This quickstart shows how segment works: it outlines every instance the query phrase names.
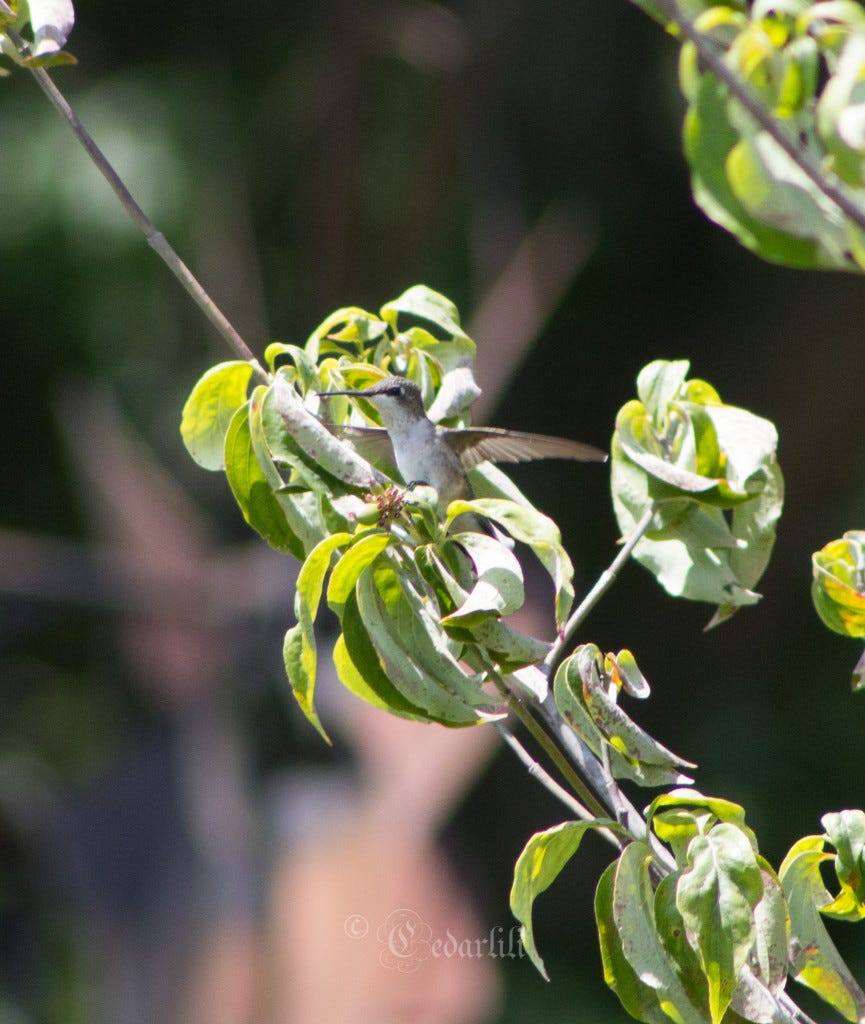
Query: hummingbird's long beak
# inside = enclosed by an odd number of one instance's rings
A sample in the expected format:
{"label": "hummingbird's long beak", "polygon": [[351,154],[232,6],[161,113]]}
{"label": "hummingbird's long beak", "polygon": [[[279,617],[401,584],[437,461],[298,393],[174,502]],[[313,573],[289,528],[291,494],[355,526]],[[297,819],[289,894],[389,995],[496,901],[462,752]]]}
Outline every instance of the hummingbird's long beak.
{"label": "hummingbird's long beak", "polygon": [[321,398],[328,398],[333,396],[364,397],[368,396],[368,389],[346,389],[344,390],[333,390],[314,393]]}

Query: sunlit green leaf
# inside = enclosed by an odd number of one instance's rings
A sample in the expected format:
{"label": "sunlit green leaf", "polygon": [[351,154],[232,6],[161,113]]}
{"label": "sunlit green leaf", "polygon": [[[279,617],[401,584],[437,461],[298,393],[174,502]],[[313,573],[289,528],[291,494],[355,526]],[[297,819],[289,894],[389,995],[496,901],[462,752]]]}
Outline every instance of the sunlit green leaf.
{"label": "sunlit green leaf", "polygon": [[452,540],[464,549],[474,564],[476,578],[473,588],[461,606],[446,618],[445,625],[463,625],[471,627],[492,616],[507,616],[522,606],[524,599],[523,574],[518,560],[505,544],[493,537],[476,532],[452,535]]}
{"label": "sunlit green leaf", "polygon": [[314,361],[304,349],[292,344],[273,342],[266,347],[265,354],[265,360],[272,374],[289,359],[295,368],[305,391],[316,387],[318,382],[318,369]]}
{"label": "sunlit green leaf", "polygon": [[664,427],[668,405],[678,398],[690,368],[690,362],[686,360],[655,360],[646,365],[639,373],[637,379],[637,393],[640,401],[659,429]]}
{"label": "sunlit green leaf", "polygon": [[314,694],[317,670],[317,647],[314,629],[325,577],[328,571],[334,551],[339,547],[351,542],[351,535],[343,533],[330,536],[321,541],[307,557],[302,566],[297,580],[295,598],[295,612],[299,623],[287,633],[284,650],[286,669],[293,693],[304,713],[325,739],[330,742],[320,722],[314,706]]}
{"label": "sunlit green leaf", "polygon": [[471,501],[454,501],[448,508],[447,522],[449,526],[460,514],[476,512],[504,527],[514,539],[528,545],[544,566],[553,581],[556,598],[556,622],[559,627],[564,624],[573,601],[573,566],[561,543],[561,538],[558,528],[553,521],[532,507],[519,505],[511,501],[485,498]]}
{"label": "sunlit green leaf", "polygon": [[843,635],[854,637],[865,637],[865,531],[848,531],[841,539],[832,541],[812,556],[812,596],[815,607],[824,623],[832,630]]}
{"label": "sunlit green leaf", "polygon": [[185,446],[194,460],[205,469],[219,470],[224,468],[224,451],[226,434],[233,415],[247,401],[247,392],[252,373],[252,367],[248,362],[232,361],[218,364],[207,371],[197,382],[184,406],[180,430]]}
{"label": "sunlit green leaf", "polygon": [[732,192],[747,211],[763,223],[794,237],[812,241],[815,247],[814,264],[844,267],[849,265],[849,259],[845,256],[846,238],[843,216],[833,202],[823,195],[813,182],[778,145],[766,131],[742,139],[733,146],[727,158],[726,171]]}
{"label": "sunlit green leaf", "polygon": [[480,689],[479,683],[466,676],[441,640],[436,644],[422,610],[410,605],[403,590],[399,575],[383,562],[376,572],[367,571],[360,575],[356,588],[360,616],[375,650],[389,679],[411,704],[421,708],[439,720],[454,724],[468,724],[480,721],[479,711],[489,708],[489,702]]}
{"label": "sunlit green leaf", "polygon": [[835,869],[841,888],[838,898],[821,908],[822,915],[845,920],[857,921],[865,919],[865,813],[859,809],[827,814],[821,820],[829,840],[836,848]]}
{"label": "sunlit green leaf", "polygon": [[791,923],[791,968],[797,981],[810,988],[848,1020],[857,1021],[865,1017],[865,996],[828,934],[822,921],[820,910],[833,902],[820,875],[820,863],[832,859],[832,855],[824,850],[824,840],[820,837],[810,836],[798,841],[790,850],[781,866],[779,873],[788,903]]}
{"label": "sunlit green leaf", "polygon": [[595,913],[605,982],[617,995],[626,1011],[633,1017],[648,1024],[669,1024],[670,1017],[662,1008],[662,998],[657,988],[643,982],[625,956],[618,928],[613,914],[614,888],[619,862],[613,862],[605,869],[598,882],[595,897]]}
{"label": "sunlit green leaf", "polygon": [[333,335],[345,337],[347,333],[355,336],[351,339],[360,343],[359,347],[363,347],[363,337],[366,333],[370,338],[374,335],[378,336],[372,325],[368,329],[361,325],[364,320],[368,325],[381,324],[380,318],[358,307],[345,307],[332,312],[310,335],[306,343],[305,350],[312,362],[318,362],[324,353],[331,352],[341,354],[345,352],[345,346],[331,339]]}
{"label": "sunlit green leaf", "polygon": [[690,998],[670,960],[658,934],[654,913],[654,897],[648,874],[648,865],[653,857],[646,843],[634,842],[628,845],[620,856],[615,874],[612,898],[612,914],[622,954],[639,981],[645,986],[655,991],[660,1008],[678,1024],[705,1024],[705,1017]]}
{"label": "sunlit green leaf", "polygon": [[655,509],[651,527],[634,548],[633,557],[651,571],[670,594],[719,605],[713,624],[729,616],[735,609],[760,600],[753,588],[765,569],[775,541],[775,529],[783,504],[783,478],[776,461],[777,431],[769,421],[722,402],[716,391],[704,381],[684,381],[687,363],[656,361],[644,369],[637,380],[640,393],[652,404],[652,416],[643,402],[632,400],[620,409],[612,445],[611,485],[614,507],[622,536],[628,537],[650,507]]}
{"label": "sunlit green leaf", "polygon": [[459,365],[445,372],[435,398],[428,410],[429,417],[435,422],[447,421],[452,424],[464,425],[468,417],[468,411],[471,404],[480,394],[480,389],[476,382],[471,365]]}
{"label": "sunlit green leaf", "polygon": [[491,462],[485,462],[473,467],[467,473],[475,497],[479,499],[505,499],[526,507],[533,508],[531,501],[526,497],[506,474]]}
{"label": "sunlit green leaf", "polygon": [[691,943],[685,923],[676,901],[677,888],[682,871],[677,871],[663,877],[656,890],[654,900],[654,914],[657,933],[672,965],[689,999],[708,1019],[709,1015],[708,982],[703,970],[699,953]]}
{"label": "sunlit green leaf", "polygon": [[747,836],[733,824],[723,822],[714,826],[708,833],[695,836],[687,848],[687,867],[678,880],[676,900],[686,926],[695,937],[696,945],[708,983],[710,1015],[714,1024],[720,1022],[731,1001],[740,970],[746,961],[754,939],[753,909],[762,897],[762,879],[754,852]]}
{"label": "sunlit green leaf", "polygon": [[309,552],[330,532],[323,524],[318,497],[302,488],[287,494],[285,481],[274,463],[266,440],[262,418],[263,403],[269,390],[262,384],[254,389],[250,398],[249,428],[253,451],[267,482],[284,513],[290,529],[298,538],[305,554]]}
{"label": "sunlit green leaf", "polygon": [[370,531],[362,534],[351,544],[334,567],[329,580],[327,592],[327,604],[335,611],[339,612],[350,596],[360,575],[390,543],[391,535],[385,531]]}
{"label": "sunlit green leaf", "polygon": [[754,908],[754,942],[748,955],[748,959],[732,997],[731,1008],[748,1020],[763,1024],[775,1024],[778,1016],[778,998],[784,989],[787,978],[787,955],[789,943],[790,922],[783,890],[774,872],[765,860],[758,856],[756,861],[760,867],[763,890],[761,898]]}
{"label": "sunlit green leaf", "polygon": [[694,768],[693,764],[679,757],[661,744],[633,721],[604,691],[603,687],[593,687],[584,682],[583,691],[586,708],[593,721],[612,749],[611,754],[618,754],[621,758],[615,758],[611,766],[616,777],[629,778],[642,785],[654,786],[675,784],[682,785],[694,781],[681,769]]}
{"label": "sunlit green leaf", "polygon": [[[342,631],[335,645],[333,655],[335,669],[340,680],[347,689],[368,703],[399,717],[426,722],[433,722],[438,720],[428,712],[409,701],[391,681],[385,671],[360,616],[355,595],[351,593],[343,606],[341,618]],[[478,719],[472,718],[468,724],[474,724]],[[451,720],[442,724],[455,724]]]}
{"label": "sunlit green leaf", "polygon": [[837,175],[852,185],[861,186],[865,183],[865,83],[862,78],[865,67],[865,34],[851,33],[840,55],[837,66],[822,92],[817,108],[817,125],[820,137],[828,153],[827,165]]}
{"label": "sunlit green leaf", "polygon": [[281,435],[286,431],[311,459],[315,460],[323,469],[338,479],[354,486],[368,489],[374,486],[377,479],[373,470],[354,450],[337,439],[305,406],[294,388],[280,372],[276,376],[264,399],[263,412],[263,421],[269,448],[278,448]]}
{"label": "sunlit green leaf", "polygon": [[[509,624],[496,619],[486,619],[467,629],[466,642],[478,643],[497,665],[506,673],[513,673],[519,668],[539,663],[545,658],[551,646],[548,642],[539,640],[518,631]],[[451,619],[444,620],[447,627]]]}
{"label": "sunlit green leaf", "polygon": [[399,314],[408,314],[426,321],[436,326],[447,336],[467,338],[461,326],[457,307],[446,297],[423,285],[416,285],[406,290],[398,298],[387,303],[380,310],[381,318],[391,324],[396,330],[399,326]]}
{"label": "sunlit green leaf", "polygon": [[606,691],[610,688],[617,693],[619,684],[607,671],[606,664],[613,665],[613,659],[603,657],[596,645],[586,644],[579,647],[558,669],[554,682],[554,695],[558,709],[598,757],[603,754],[602,743],[607,746],[606,752],[613,777],[630,779],[644,786],[686,784],[692,781],[681,769],[695,767],[666,748],[638,726],[615,702],[615,698]]}
{"label": "sunlit green leaf", "polygon": [[757,838],[745,822],[745,812],[741,805],[721,798],[709,797],[693,789],[682,788],[670,791],[655,798],[647,810],[647,823],[661,840],[671,846],[679,864],[684,864],[688,844],[702,830],[708,830],[716,822],[731,823],[748,838],[753,850],[757,851]]}
{"label": "sunlit green leaf", "polygon": [[543,961],[536,948],[532,922],[532,912],[535,899],[552,884],[577,851],[586,832],[591,828],[615,826],[613,822],[599,819],[590,821],[568,821],[534,834],[528,841],[517,860],[514,870],[514,878],[510,895],[510,909],[521,925],[521,944],[543,977],[549,981]]}
{"label": "sunlit green leaf", "polygon": [[632,653],[628,649],[623,649],[614,656],[610,655],[604,660],[610,662],[609,669],[626,693],[639,699],[647,699],[650,693],[650,688],[648,682],[642,673]]}
{"label": "sunlit green leaf", "polygon": [[273,547],[302,559],[304,551],[302,543],[290,528],[281,504],[277,499],[259,463],[252,445],[249,420],[249,403],[236,411],[229,425],[225,441],[225,466],[227,479],[246,521]]}
{"label": "sunlit green leaf", "polygon": [[[740,134],[731,124],[728,112],[728,90],[709,73],[701,77],[692,95],[683,130],[685,154],[690,165],[694,198],[711,219],[736,236],[742,244],[768,260],[796,267],[840,267],[850,270],[858,269],[855,260],[838,247],[837,218],[834,214],[826,224],[825,232],[818,224],[819,237],[803,237],[762,220],[755,213],[764,203],[761,182],[771,181],[776,173],[781,180],[790,168],[764,153],[759,157],[780,166],[769,171],[765,164],[751,165],[756,177],[750,183],[744,176],[744,167],[739,169],[738,187],[740,194],[748,199],[752,210],[738,197],[727,175],[728,158],[740,141]],[[803,183],[795,172],[790,172],[790,203],[795,206],[797,194],[821,207],[815,198],[813,188]],[[775,211],[767,207],[773,217],[785,217],[785,208]]]}

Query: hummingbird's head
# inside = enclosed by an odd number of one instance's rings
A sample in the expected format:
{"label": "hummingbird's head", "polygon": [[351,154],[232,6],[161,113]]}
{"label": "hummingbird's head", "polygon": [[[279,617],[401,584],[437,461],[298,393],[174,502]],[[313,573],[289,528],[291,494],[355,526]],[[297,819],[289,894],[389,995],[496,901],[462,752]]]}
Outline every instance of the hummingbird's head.
{"label": "hummingbird's head", "polygon": [[394,376],[383,379],[365,389],[326,392],[325,395],[342,395],[365,398],[375,406],[386,429],[398,428],[406,424],[426,416],[419,388],[412,382],[402,377]]}

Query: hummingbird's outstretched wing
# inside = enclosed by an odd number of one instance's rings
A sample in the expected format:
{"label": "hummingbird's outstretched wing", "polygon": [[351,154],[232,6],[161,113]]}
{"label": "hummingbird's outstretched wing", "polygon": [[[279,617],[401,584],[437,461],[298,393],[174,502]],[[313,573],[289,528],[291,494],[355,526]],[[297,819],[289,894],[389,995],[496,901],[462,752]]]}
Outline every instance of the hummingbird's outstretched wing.
{"label": "hummingbird's outstretched wing", "polygon": [[465,468],[469,469],[484,461],[497,462],[519,462],[550,458],[571,459],[581,461],[607,461],[607,454],[593,446],[565,438],[486,427],[477,427],[465,429],[448,429],[443,431],[450,446],[458,453]]}

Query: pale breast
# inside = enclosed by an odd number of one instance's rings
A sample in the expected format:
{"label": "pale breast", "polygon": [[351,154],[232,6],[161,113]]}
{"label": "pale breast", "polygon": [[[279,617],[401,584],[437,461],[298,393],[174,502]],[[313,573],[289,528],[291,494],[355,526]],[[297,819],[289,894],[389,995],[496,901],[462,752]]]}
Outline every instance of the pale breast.
{"label": "pale breast", "polygon": [[468,484],[458,456],[437,434],[431,423],[422,421],[407,428],[392,436],[398,469],[405,482],[423,482],[435,488],[439,493],[440,503],[445,506],[454,499],[469,496]]}

